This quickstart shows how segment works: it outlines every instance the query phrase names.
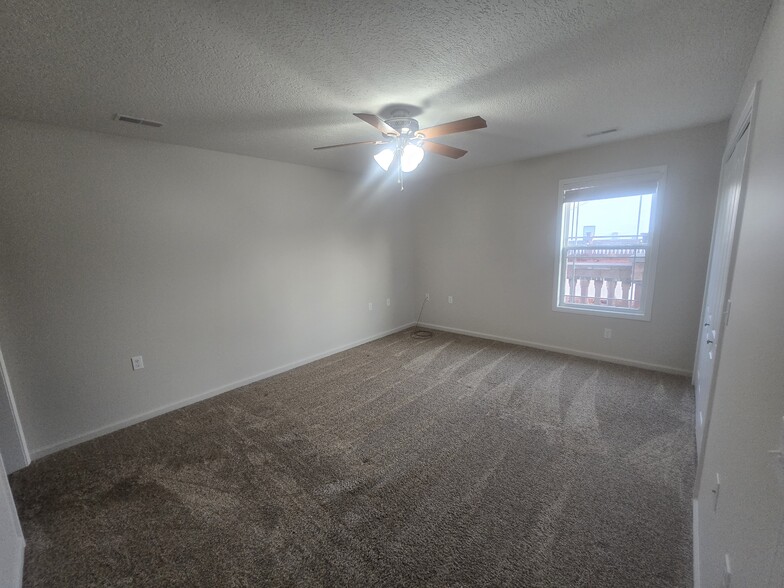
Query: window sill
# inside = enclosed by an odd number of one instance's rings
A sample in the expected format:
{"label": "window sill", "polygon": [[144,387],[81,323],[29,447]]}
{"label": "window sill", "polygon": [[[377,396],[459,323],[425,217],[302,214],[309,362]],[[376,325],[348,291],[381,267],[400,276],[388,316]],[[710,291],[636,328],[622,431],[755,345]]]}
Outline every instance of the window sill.
{"label": "window sill", "polygon": [[562,312],[574,314],[589,315],[601,317],[607,317],[627,319],[651,322],[650,312],[641,313],[620,308],[616,309],[611,309],[603,306],[587,308],[583,306],[574,306],[554,305],[553,310],[557,312]]}

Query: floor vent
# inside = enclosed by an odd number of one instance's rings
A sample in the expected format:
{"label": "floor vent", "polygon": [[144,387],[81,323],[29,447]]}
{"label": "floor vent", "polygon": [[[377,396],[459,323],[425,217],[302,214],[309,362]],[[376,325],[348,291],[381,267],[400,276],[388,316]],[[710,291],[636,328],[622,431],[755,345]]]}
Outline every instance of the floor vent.
{"label": "floor vent", "polygon": [[131,116],[119,114],[114,115],[114,120],[135,124],[153,127],[157,128],[163,126],[163,123]]}

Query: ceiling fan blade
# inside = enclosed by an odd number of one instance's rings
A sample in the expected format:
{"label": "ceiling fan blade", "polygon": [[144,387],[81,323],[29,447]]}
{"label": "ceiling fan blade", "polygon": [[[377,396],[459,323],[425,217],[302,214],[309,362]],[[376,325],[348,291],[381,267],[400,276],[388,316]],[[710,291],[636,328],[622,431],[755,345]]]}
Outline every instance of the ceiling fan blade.
{"label": "ceiling fan blade", "polygon": [[377,115],[365,113],[354,113],[355,116],[373,126],[381,132],[386,135],[399,136],[399,132],[385,122],[379,117]]}
{"label": "ceiling fan blade", "polygon": [[487,124],[485,120],[480,115],[455,121],[419,130],[416,134],[422,136],[427,139],[430,139],[444,135],[479,129],[486,128]]}
{"label": "ceiling fan blade", "polygon": [[378,140],[373,141],[364,141],[341,144],[331,145],[327,146],[315,147],[314,150],[318,150],[329,149],[339,147],[370,144],[374,145],[385,144],[389,141]]}
{"label": "ceiling fan blade", "polygon": [[439,155],[447,156],[454,159],[458,159],[468,153],[466,150],[461,149],[438,143],[432,142],[426,140],[422,144],[423,149]]}

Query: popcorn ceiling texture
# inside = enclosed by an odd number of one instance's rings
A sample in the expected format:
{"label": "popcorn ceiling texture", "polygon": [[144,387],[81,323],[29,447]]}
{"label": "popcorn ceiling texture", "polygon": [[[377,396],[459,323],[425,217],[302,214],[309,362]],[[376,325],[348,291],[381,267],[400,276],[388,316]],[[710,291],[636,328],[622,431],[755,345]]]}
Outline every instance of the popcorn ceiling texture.
{"label": "popcorn ceiling texture", "polygon": [[[367,147],[313,152],[315,146],[378,138],[375,130],[350,115],[355,111],[380,112],[395,102],[422,108],[421,125],[426,126],[478,114],[488,119],[488,129],[445,138],[442,142],[470,150],[460,162],[430,156],[421,173],[437,173],[511,161],[588,145],[720,120],[729,116],[770,4],[770,0],[570,0],[558,1],[432,0],[425,2],[346,0],[330,3],[299,0],[238,1],[116,0],[5,0],[0,13],[0,116],[45,122],[346,171],[365,171],[371,161]],[[112,121],[115,112],[165,122],[163,129],[141,128]],[[610,137],[586,139],[585,133],[615,127],[621,130]]]}
{"label": "popcorn ceiling texture", "polygon": [[405,331],[49,456],[10,476],[26,540],[25,586],[490,586],[638,588],[691,588],[691,490],[694,472],[694,399],[688,379],[517,346],[439,332],[430,340],[412,340]]}

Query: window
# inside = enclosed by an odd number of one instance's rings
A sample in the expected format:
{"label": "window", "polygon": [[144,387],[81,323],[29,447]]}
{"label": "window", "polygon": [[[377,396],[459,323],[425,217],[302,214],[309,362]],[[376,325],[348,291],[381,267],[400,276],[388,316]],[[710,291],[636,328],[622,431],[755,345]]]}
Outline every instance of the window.
{"label": "window", "polygon": [[666,168],[655,168],[565,180],[559,183],[559,231],[554,310],[650,320],[658,231],[656,215],[657,197],[663,186]]}

